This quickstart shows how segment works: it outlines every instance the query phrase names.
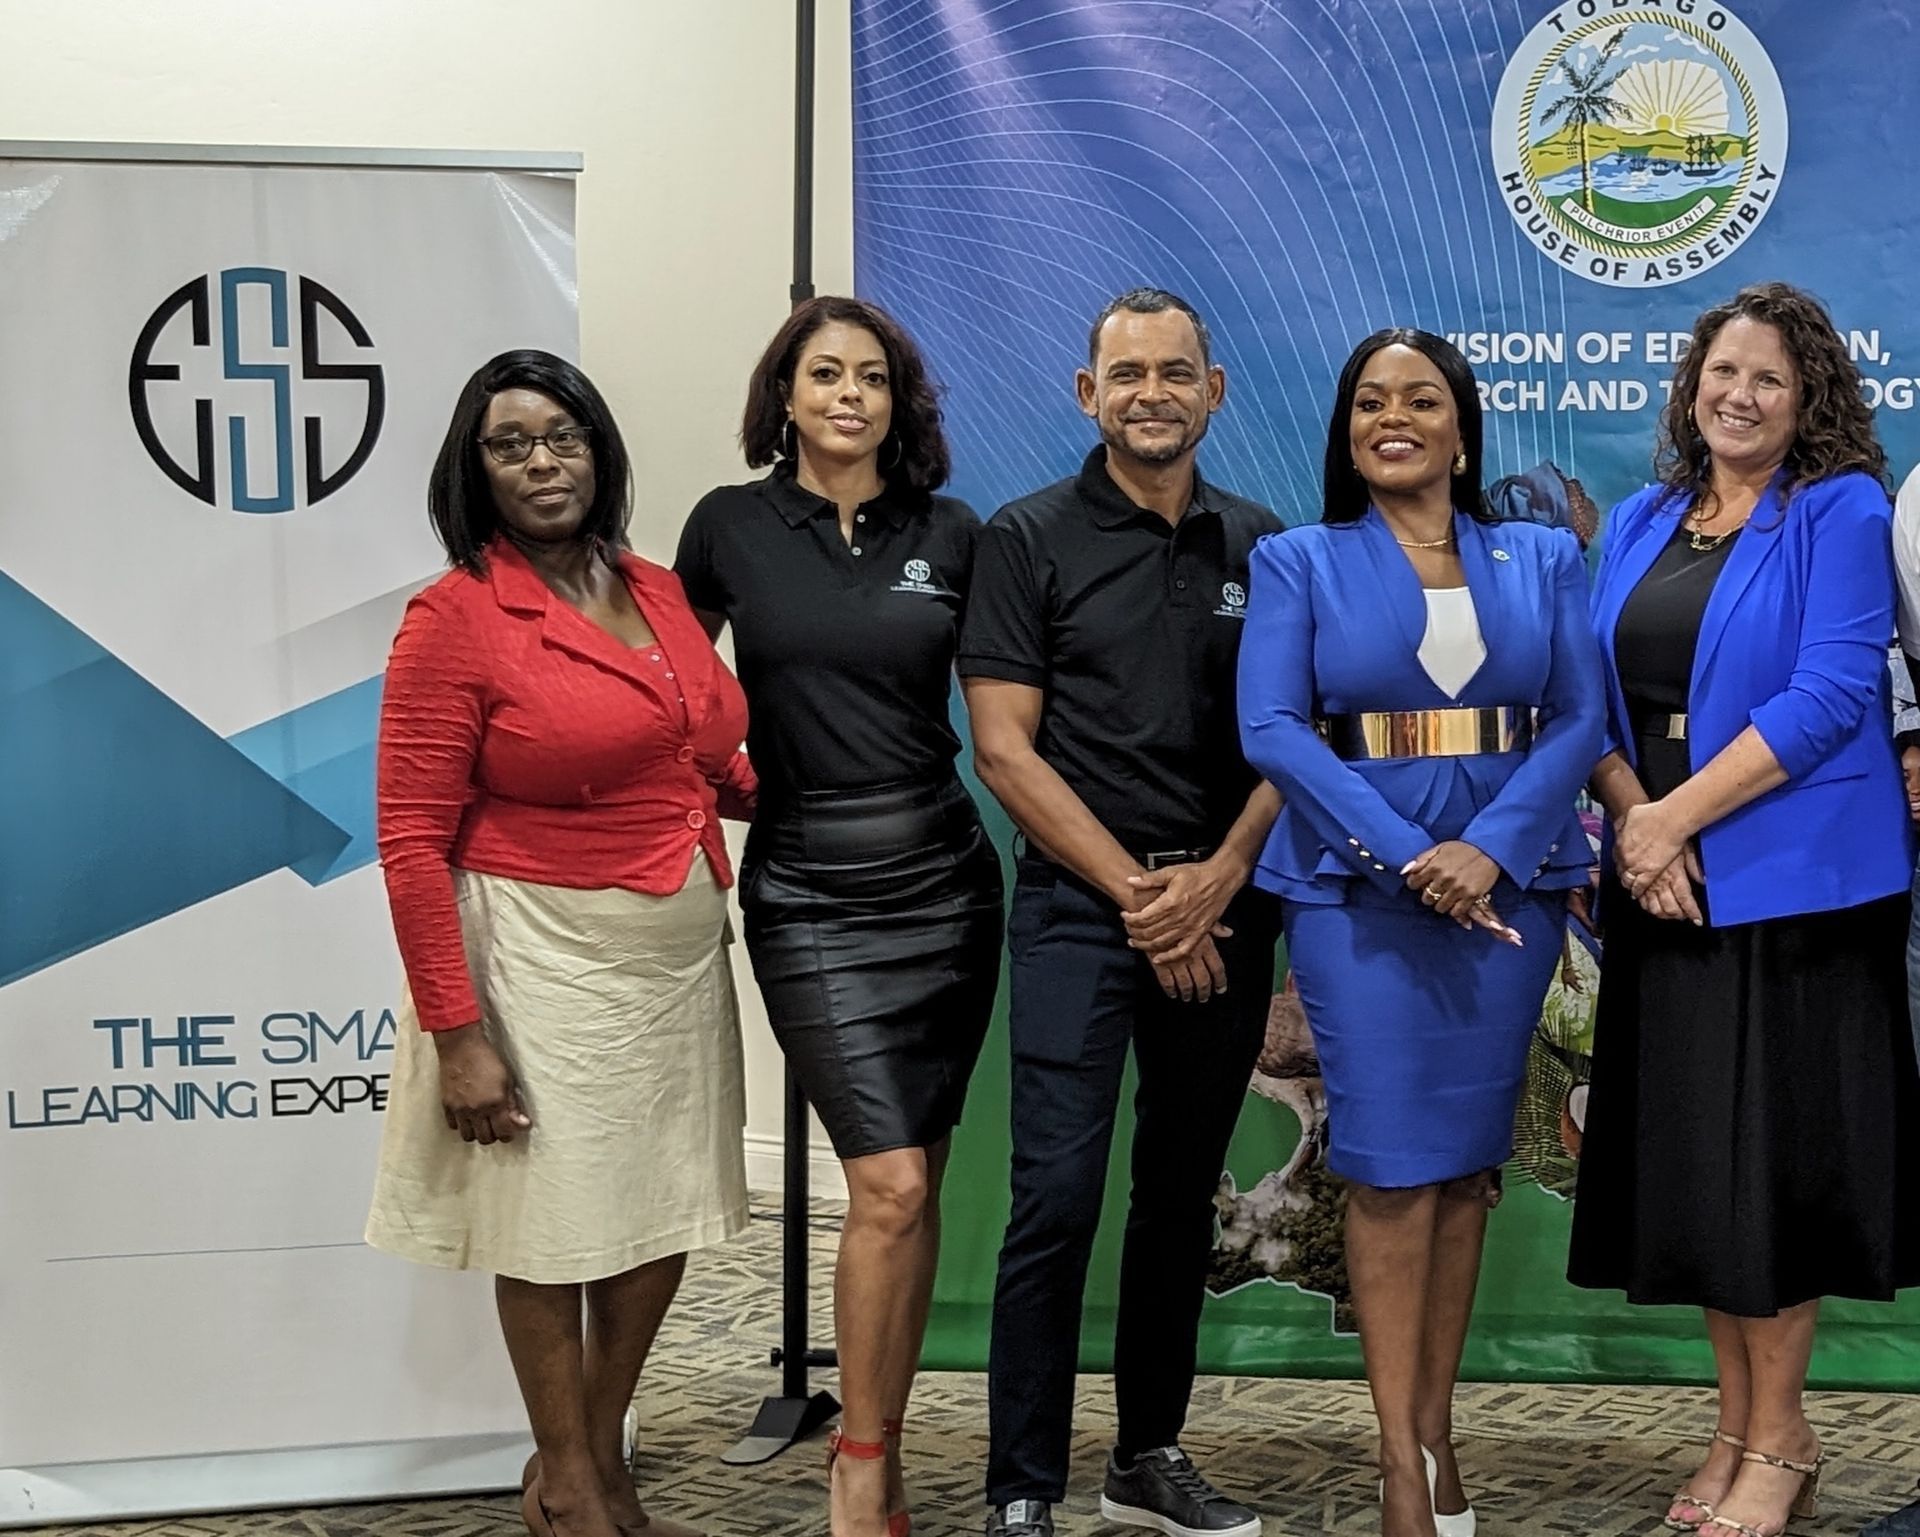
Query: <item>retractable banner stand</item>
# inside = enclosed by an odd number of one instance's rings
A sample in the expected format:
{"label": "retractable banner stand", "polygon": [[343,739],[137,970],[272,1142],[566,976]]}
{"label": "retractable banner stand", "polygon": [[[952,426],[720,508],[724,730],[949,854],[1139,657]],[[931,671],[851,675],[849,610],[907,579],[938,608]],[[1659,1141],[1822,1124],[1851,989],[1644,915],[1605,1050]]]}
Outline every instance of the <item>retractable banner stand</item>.
{"label": "retractable banner stand", "polygon": [[[1202,453],[1206,475],[1301,522],[1318,517],[1319,474],[1336,374],[1352,344],[1384,324],[1415,325],[1454,336],[1476,368],[1487,413],[1487,465],[1502,512],[1578,526],[1648,481],[1656,415],[1695,316],[1747,283],[1781,278],[1822,294],[1862,371],[1897,477],[1919,456],[1920,305],[1915,296],[1920,174],[1904,112],[1920,57],[1914,14],[1897,0],[1477,0],[1463,5],[1401,0],[855,0],[855,204],[857,284],[914,330],[944,383],[959,493],[983,512],[1072,471],[1094,437],[1070,393],[1091,318],[1111,294],[1145,283],[1180,291],[1206,314],[1231,387]],[[1591,941],[1570,934],[1563,974],[1540,1025],[1465,1364],[1469,1375],[1498,1379],[1707,1380],[1712,1364],[1695,1313],[1636,1309],[1563,1280],[1599,968]],[[1361,1370],[1341,1250],[1341,1189],[1322,1167],[1325,1101],[1305,1021],[1283,982],[1218,1197],[1220,1228],[1201,1352],[1211,1371],[1350,1376]],[[947,1186],[948,1235],[929,1360],[947,1367],[983,1366],[995,1260],[1007,1206],[1007,1066],[1002,1027],[980,1068]],[[1920,1387],[1920,1302],[1828,1307],[1812,1376],[1826,1386]],[[1089,1370],[1108,1364],[1128,1150],[1117,1145],[1082,1344]]]}
{"label": "retractable banner stand", "polygon": [[445,567],[424,515],[427,475],[461,383],[486,357],[514,345],[577,352],[572,156],[509,157],[0,145],[0,1471],[0,1525],[505,1484],[524,1432],[485,1277],[430,1272],[372,1252],[360,1242],[381,1125],[401,975],[374,854],[373,755],[384,658],[407,598]]}

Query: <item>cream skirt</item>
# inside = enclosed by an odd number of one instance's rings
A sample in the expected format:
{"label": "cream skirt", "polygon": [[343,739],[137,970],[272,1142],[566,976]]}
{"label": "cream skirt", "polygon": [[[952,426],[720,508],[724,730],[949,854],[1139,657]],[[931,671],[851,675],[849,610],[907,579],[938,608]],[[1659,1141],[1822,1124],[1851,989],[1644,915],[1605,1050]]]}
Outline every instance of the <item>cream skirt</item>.
{"label": "cream skirt", "polygon": [[424,1264],[496,1273],[537,1283],[576,1283],[612,1276],[656,1259],[724,1240],[746,1227],[743,1066],[736,1001],[727,954],[726,900],[703,856],[697,855],[685,887],[673,896],[551,887],[465,871],[454,871],[466,949],[489,1036],[516,1075],[532,1128],[508,1144],[468,1144],[447,1127],[442,1109],[436,1046],[419,1028],[409,996],[400,1013],[380,1160],[366,1240],[375,1247]]}

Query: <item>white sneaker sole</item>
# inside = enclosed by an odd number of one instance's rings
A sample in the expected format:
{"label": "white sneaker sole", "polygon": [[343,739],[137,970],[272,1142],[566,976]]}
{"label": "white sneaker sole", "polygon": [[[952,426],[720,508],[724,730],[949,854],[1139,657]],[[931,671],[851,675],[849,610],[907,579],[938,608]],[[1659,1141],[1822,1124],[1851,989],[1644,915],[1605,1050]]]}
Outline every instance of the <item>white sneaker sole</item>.
{"label": "white sneaker sole", "polygon": [[1231,1528],[1211,1529],[1193,1528],[1179,1524],[1169,1517],[1141,1508],[1132,1507],[1113,1501],[1103,1493],[1100,1502],[1100,1511],[1103,1518],[1116,1524],[1141,1527],[1160,1532],[1166,1537],[1261,1537],[1263,1526],[1258,1516]]}

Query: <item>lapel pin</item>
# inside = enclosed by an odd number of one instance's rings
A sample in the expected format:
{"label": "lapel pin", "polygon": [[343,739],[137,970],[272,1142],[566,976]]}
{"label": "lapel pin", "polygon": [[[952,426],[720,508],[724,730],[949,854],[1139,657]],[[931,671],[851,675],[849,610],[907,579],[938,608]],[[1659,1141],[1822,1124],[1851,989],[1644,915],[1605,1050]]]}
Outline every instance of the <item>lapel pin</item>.
{"label": "lapel pin", "polygon": [[1505,562],[1510,560],[1510,555],[1506,550],[1499,548],[1495,548],[1491,550],[1492,558],[1498,561]]}

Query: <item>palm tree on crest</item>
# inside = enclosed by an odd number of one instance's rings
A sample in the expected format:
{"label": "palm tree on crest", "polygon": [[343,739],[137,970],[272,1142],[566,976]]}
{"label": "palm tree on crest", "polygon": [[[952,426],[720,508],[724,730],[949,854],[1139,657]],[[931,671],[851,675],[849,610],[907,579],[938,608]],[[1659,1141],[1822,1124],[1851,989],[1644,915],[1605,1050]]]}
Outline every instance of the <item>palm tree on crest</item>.
{"label": "palm tree on crest", "polygon": [[1560,120],[1574,127],[1582,176],[1582,202],[1589,213],[1594,212],[1588,133],[1588,127],[1609,123],[1626,112],[1626,106],[1608,93],[1625,72],[1625,66],[1608,74],[1607,69],[1627,30],[1623,27],[1606,42],[1593,64],[1584,71],[1577,68],[1571,57],[1562,57],[1559,67],[1568,87],[1567,93],[1544,114],[1541,121],[1548,126]]}

